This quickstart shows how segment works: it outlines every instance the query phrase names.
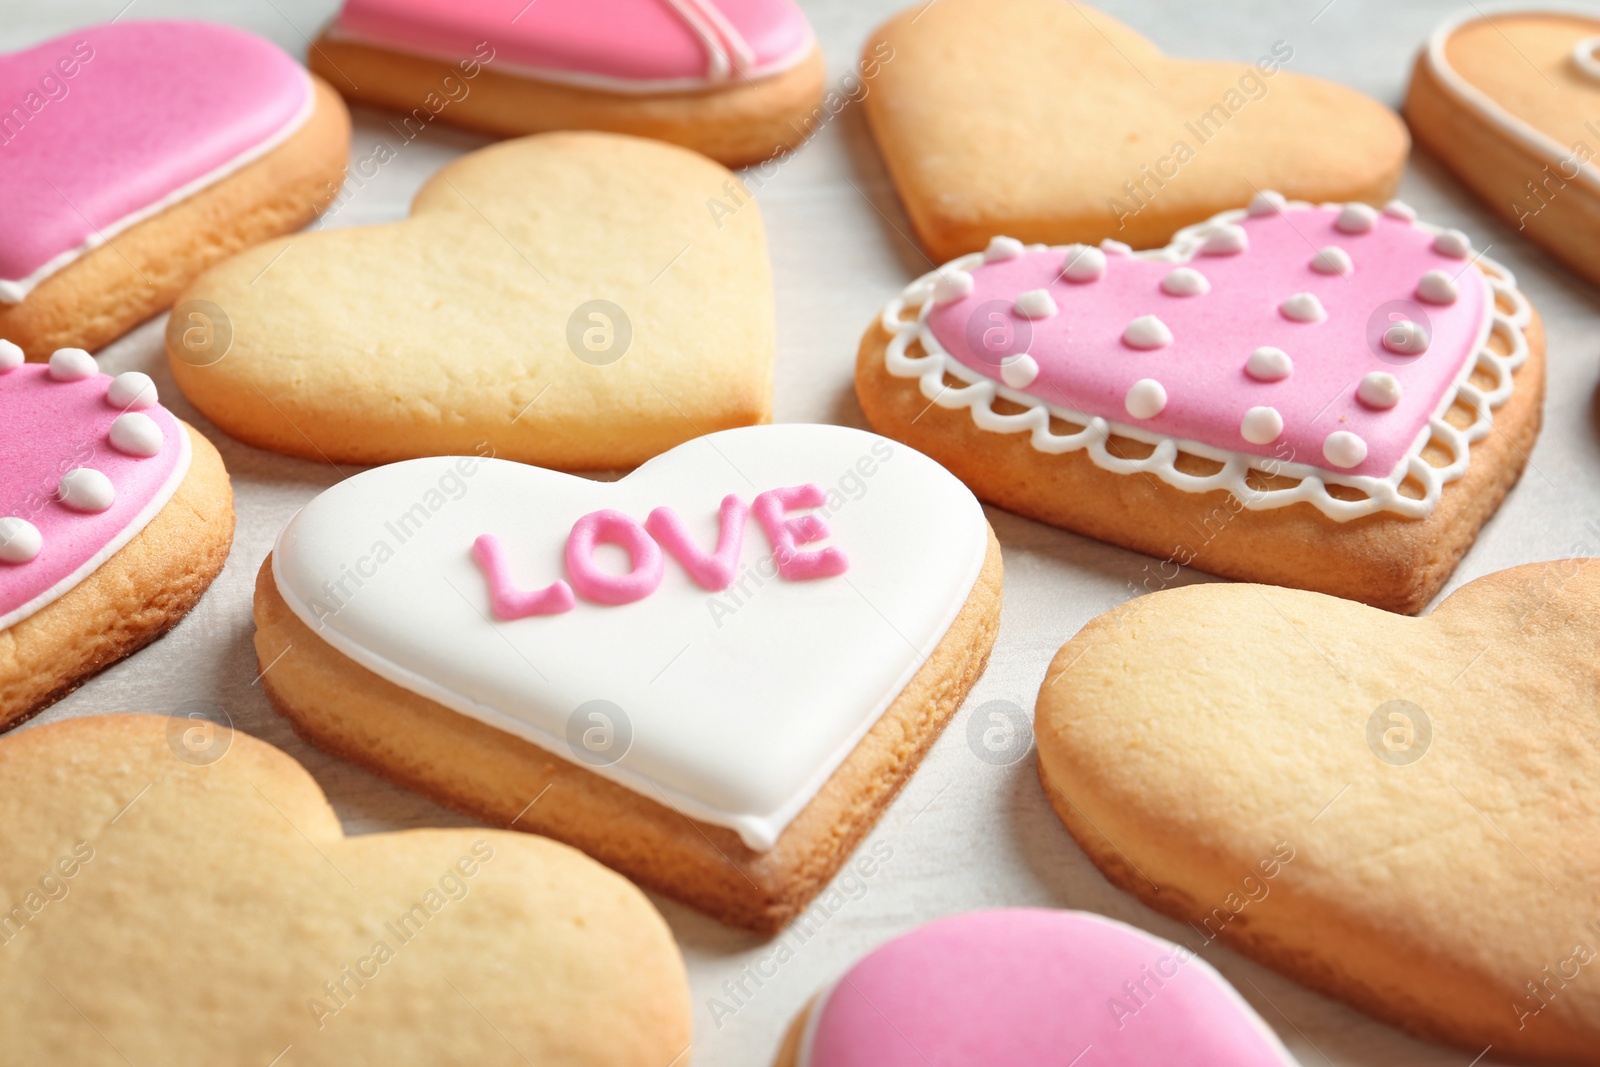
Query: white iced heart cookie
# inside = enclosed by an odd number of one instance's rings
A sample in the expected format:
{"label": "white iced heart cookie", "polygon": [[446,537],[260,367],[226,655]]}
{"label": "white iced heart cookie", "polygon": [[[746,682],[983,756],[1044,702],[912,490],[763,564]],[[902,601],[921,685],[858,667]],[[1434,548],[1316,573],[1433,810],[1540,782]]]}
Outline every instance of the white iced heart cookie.
{"label": "white iced heart cookie", "polygon": [[[687,443],[610,484],[492,459],[430,458],[375,469],[338,484],[308,505],[285,527],[257,592],[258,649],[269,695],[306,735],[472,811],[571,841],[637,879],[741,924],[771,929],[813,894],[869,827],[982,668],[998,612],[999,557],[976,499],[927,457],[880,437],[839,427],[788,425],[728,431]],[[317,677],[323,651],[350,676],[374,675],[394,689],[375,710]],[[495,760],[509,751],[527,760],[497,781]],[[669,865],[637,847],[657,831]],[[551,801],[522,810],[555,775]],[[451,764],[455,742],[482,750]],[[430,728],[405,744],[425,714]]]}

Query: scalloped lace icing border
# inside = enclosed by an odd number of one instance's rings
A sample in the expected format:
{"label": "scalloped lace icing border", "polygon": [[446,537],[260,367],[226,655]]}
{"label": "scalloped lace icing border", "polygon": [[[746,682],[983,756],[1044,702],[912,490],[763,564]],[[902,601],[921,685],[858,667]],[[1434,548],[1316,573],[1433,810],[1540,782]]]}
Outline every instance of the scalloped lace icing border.
{"label": "scalloped lace icing border", "polygon": [[[1508,269],[1480,254],[1473,261],[1489,290],[1490,317],[1481,331],[1475,356],[1467,361],[1426,426],[1388,477],[1352,476],[1289,460],[1246,454],[1166,436],[1055,405],[981,375],[948,355],[926,324],[935,279],[946,270],[971,270],[985,261],[981,252],[961,257],[911,283],[882,311],[881,324],[891,335],[885,362],[892,377],[918,379],[923,396],[947,410],[969,409],[975,426],[990,432],[1029,433],[1033,449],[1050,455],[1084,451],[1098,467],[1117,474],[1151,473],[1176,489],[1198,493],[1226,489],[1249,510],[1269,510],[1306,502],[1339,523],[1385,510],[1409,518],[1424,518],[1435,509],[1444,486],[1465,475],[1471,446],[1488,435],[1493,425],[1492,412],[1512,396],[1514,372],[1529,356],[1524,330],[1531,320],[1531,308]],[[1180,231],[1166,248],[1133,254],[1140,258],[1185,262],[1192,258],[1211,227],[1245,218],[1248,211],[1237,208]],[[1111,455],[1106,443],[1113,435],[1152,444],[1154,451],[1140,460]],[[1220,470],[1205,476],[1186,474],[1175,465],[1182,452],[1223,464]],[[1260,490],[1247,484],[1252,470],[1299,479],[1295,486]],[[1450,451],[1452,463],[1438,468],[1422,458],[1427,445],[1436,438]],[[1465,429],[1451,425],[1444,416],[1459,400],[1477,414]],[[1351,488],[1365,494],[1364,499],[1344,500],[1329,493],[1329,484]],[[1051,429],[1051,417],[1083,426],[1078,432],[1062,434]],[[1410,477],[1425,489],[1421,499],[1401,494],[1400,487]],[[1003,415],[992,408],[998,397],[1028,410]],[[1469,380],[1480,369],[1494,378],[1493,388],[1484,390]],[[1504,356],[1489,347],[1489,337],[1497,332],[1510,348]],[[925,354],[917,357],[907,350],[915,339]],[[1436,234],[1441,228],[1413,221],[1419,229]],[[945,385],[946,375],[967,383],[960,387]],[[1501,299],[1511,307],[1509,314],[1500,307]],[[1291,207],[1312,206],[1296,201]]]}

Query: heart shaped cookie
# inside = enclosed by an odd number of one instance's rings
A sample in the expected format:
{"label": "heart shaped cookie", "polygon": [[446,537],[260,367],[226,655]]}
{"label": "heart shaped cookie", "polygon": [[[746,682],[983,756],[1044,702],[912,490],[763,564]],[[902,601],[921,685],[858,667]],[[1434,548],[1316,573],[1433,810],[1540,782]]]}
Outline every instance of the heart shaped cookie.
{"label": "heart shaped cookie", "polygon": [[996,1067],[1028,1067],[1051,1062],[1068,1063],[1093,1049],[1094,1062],[1112,1067],[1162,1067],[1179,1062],[1197,1067],[1293,1067],[1295,1062],[1273,1033],[1231,986],[1191,948],[1162,940],[1130,926],[1090,913],[1031,909],[1011,909],[962,914],[924,925],[879,947],[855,965],[798,1020],[778,1058],[776,1067],[950,1067],[978,1063]]}
{"label": "heart shaped cookie", "polygon": [[1133,30],[1082,4],[1043,0],[945,0],[905,10],[873,34],[864,54],[891,53],[864,102],[874,136],[920,242],[935,262],[980,249],[997,233],[1050,244],[1111,238],[1143,248],[1166,242],[1174,232],[1271,188],[1307,201],[1385,200],[1397,185],[1410,145],[1404,127],[1391,111],[1351,89],[1291,72],[1296,54],[1290,42],[1261,43],[1254,65],[1170,59]]}
{"label": "heart shaped cookie", "polygon": [[[1497,1060],[1600,1064],[1600,995],[1588,969],[1600,956],[1595,887],[1600,881],[1600,857],[1590,843],[1600,805],[1600,755],[1595,742],[1600,690],[1593,649],[1600,608],[1600,561],[1574,559],[1505,570],[1465,585],[1423,620],[1392,615],[1319,594],[1247,585],[1199,585],[1138,598],[1090,623],[1057,654],[1039,695],[1036,720],[1040,773],[1050,800],[1073,835],[1111,880],[1152,906],[1305,982],[1401,1026]],[[1267,884],[1258,863],[1284,845],[1291,855]]]}
{"label": "heart shaped cookie", "polygon": [[535,6],[516,0],[461,5],[442,0],[347,0],[332,25],[310,50],[311,67],[352,98],[407,111],[406,123],[420,129],[435,119],[504,136],[568,129],[591,129],[653,137],[690,147],[732,167],[757,163],[796,145],[815,128],[823,94],[824,61],[805,16],[792,0],[550,0]]}
{"label": "heart shaped cookie", "polygon": [[0,59],[0,244],[0,332],[40,361],[57,347],[97,348],[171,303],[177,292],[207,266],[248,245],[308,223],[342,179],[350,123],[342,102],[274,45],[233,28],[201,22],[139,21],[88,27]]}
{"label": "heart shaped cookie", "polygon": [[1593,161],[1600,148],[1600,19],[1573,11],[1497,11],[1492,18],[1474,9],[1441,25],[1418,55],[1403,111],[1419,142],[1442,160],[1484,203],[1589,281],[1600,283],[1600,244],[1593,221],[1600,212],[1600,171]]}
{"label": "heart shaped cookie", "polygon": [[309,740],[494,822],[539,831],[572,843],[637,880],[731,922],[766,931],[781,927],[826,883],[897,792],[983,669],[999,617],[1000,553],[972,494],[929,458],[870,434],[834,426],[790,425],[733,430],[690,441],[617,482],[597,482],[495,459],[439,458],[378,467],[327,490],[288,523],[257,583],[256,642],[268,696]]}
{"label": "heart shaped cookie", "polygon": [[1182,232],[1163,250],[1134,254],[1122,245],[1027,246],[1005,237],[918,280],[893,301],[863,339],[857,371],[857,393],[873,426],[937,457],[986,499],[1035,518],[1143,551],[1164,561],[1146,588],[1164,586],[1187,564],[1226,576],[1313,588],[1400,611],[1416,611],[1434,595],[1521,470],[1537,430],[1543,386],[1542,333],[1508,271],[1475,253],[1465,235],[1428,226],[1397,201],[1380,211],[1362,204],[1312,206],[1262,192],[1249,205]]}
{"label": "heart shaped cookie", "polygon": [[682,960],[662,919],[637,889],[569,848],[539,838],[484,829],[428,829],[348,838],[311,776],[283,752],[197,716],[88,716],[25,731],[0,743],[0,818],[9,829],[0,869],[0,1011],[9,1057],[17,1062],[210,1064],[259,1063],[423,1065],[447,1062],[653,1067],[684,1061],[690,1041],[690,1005]]}
{"label": "heart shaped cookie", "polygon": [[774,333],[771,283],[759,207],[749,200],[729,216],[707,212],[706,201],[739,189],[730,172],[690,151],[639,139],[599,134],[552,134],[494,145],[453,162],[423,186],[405,222],[311,233],[259,246],[210,271],[190,288],[167,333],[168,360],[183,393],[224,430],[256,446],[323,461],[369,463],[491,450],[501,457],[569,470],[629,467],[700,433],[765,421],[770,413]]}
{"label": "heart shaped cookie", "polygon": [[92,356],[81,350],[62,350],[46,365],[23,363],[18,347],[0,340],[0,439],[6,443],[0,469],[0,728],[27,717],[75,688],[82,680],[160,635],[188,612],[221,569],[231,542],[233,519],[228,479],[214,448],[159,405],[154,383],[138,371],[112,377],[98,373]]}

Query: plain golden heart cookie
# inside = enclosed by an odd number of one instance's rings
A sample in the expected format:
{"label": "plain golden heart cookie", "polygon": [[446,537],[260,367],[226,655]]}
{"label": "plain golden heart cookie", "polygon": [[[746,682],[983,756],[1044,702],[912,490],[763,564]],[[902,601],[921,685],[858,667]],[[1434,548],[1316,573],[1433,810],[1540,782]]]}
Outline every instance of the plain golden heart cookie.
{"label": "plain golden heart cookie", "polygon": [[1417,58],[1403,111],[1418,141],[1441,160],[1494,211],[1589,281],[1600,284],[1600,173],[1593,161],[1600,148],[1600,18],[1575,12],[1538,11],[1496,12],[1491,18],[1475,8],[1439,26]]}
{"label": "plain golden heart cookie", "polygon": [[1600,730],[1600,666],[1593,651],[1600,612],[1600,560],[1531,564],[1472,581],[1422,620],[1399,616],[1324,595],[1246,584],[1196,586],[1143,596],[1093,621],[1058,652],[1039,695],[1036,723],[1041,777],[1054,807],[1077,840],[1113,882],[1194,929],[1193,941],[1221,939],[1304,982],[1412,1031],[1450,1041],[1495,1060],[1600,1063]]}
{"label": "plain golden heart cookie", "polygon": [[1397,184],[1410,145],[1404,126],[1390,110],[1344,86],[1294,73],[1293,44],[1261,41],[1256,65],[1171,59],[1133,30],[1084,5],[1053,0],[942,0],[906,10],[877,30],[863,52],[882,66],[864,101],[869,122],[917,235],[935,263],[980,249],[996,234],[1050,244],[1115,239],[1141,248],[1162,244],[1178,230],[1269,189],[1312,203],[1385,200]]}
{"label": "plain golden heart cookie", "polygon": [[107,716],[74,719],[22,732],[0,743],[0,821],[6,828],[0,888],[0,1063],[93,1065],[334,1064],[433,1065],[451,1063],[593,1067],[663,1067],[686,1062],[691,1027],[683,963],[663,921],[637,889],[569,848],[532,836],[487,829],[425,829],[348,838],[314,781],[298,763],[262,742],[199,718]]}
{"label": "plain golden heart cookie", "polygon": [[168,326],[167,348],[174,376],[185,394],[222,429],[253,445],[321,461],[375,463],[436,454],[488,454],[566,470],[629,467],[701,433],[766,421],[770,417],[774,331],[770,270],[759,209],[725,168],[685,149],[617,135],[564,132],[520,139],[482,149],[448,165],[419,190],[410,219],[390,224],[315,232],[258,246],[206,274],[185,293]]}

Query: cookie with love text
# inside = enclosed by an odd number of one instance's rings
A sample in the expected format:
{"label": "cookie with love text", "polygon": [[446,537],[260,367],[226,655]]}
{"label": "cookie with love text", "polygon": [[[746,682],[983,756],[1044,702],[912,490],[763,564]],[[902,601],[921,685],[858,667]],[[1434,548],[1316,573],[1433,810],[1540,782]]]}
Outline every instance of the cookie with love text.
{"label": "cookie with love text", "polygon": [[1490,208],[1585,278],[1600,285],[1600,241],[1595,224],[1600,215],[1600,171],[1593,160],[1600,151],[1600,17],[1575,11],[1494,11],[1492,17],[1474,8],[1440,26],[1418,55],[1403,111],[1417,140],[1449,167]]}
{"label": "cookie with love text", "polygon": [[395,125],[412,137],[436,120],[505,137],[582,128],[643,136],[684,145],[732,167],[759,163],[796,146],[824,120],[824,60],[806,17],[793,0],[548,0],[497,0],[463,5],[442,0],[346,0],[336,18],[309,51],[310,66],[350,98],[403,112]]}
{"label": "cookie with love text", "polygon": [[1315,593],[1250,585],[1206,584],[1141,596],[1093,621],[1059,651],[1040,690],[1036,714],[1039,772],[1049,799],[1073,836],[1112,882],[1197,931],[1399,1026],[1497,1062],[1600,1063],[1600,990],[1590,979],[1600,956],[1595,886],[1600,883],[1600,853],[1593,844],[1600,803],[1600,674],[1593,651],[1600,612],[1600,560],[1570,559],[1500,571],[1462,586],[1425,618],[1407,618]]}
{"label": "cookie with love text", "polygon": [[[503,458],[564,469],[627,468],[702,433],[767,421],[771,408],[775,335],[772,286],[761,213],[726,169],[686,149],[637,138],[591,133],[558,133],[503,142],[455,160],[422,186],[407,220],[380,225],[322,230],[260,245],[210,270],[188,289],[167,333],[168,360],[180,389],[220,428],[252,445],[319,461],[365,463],[490,450]],[[708,202],[738,194],[741,207],[726,214],[708,210]]]}
{"label": "cookie with love text", "polygon": [[871,434],[835,426],[784,425],[723,431],[684,444],[615,482],[599,482],[490,458],[431,458],[376,468],[331,487],[289,521],[257,580],[255,641],[267,697],[307,740],[494,824],[546,834],[574,845],[640,883],[737,925],[769,933],[780,928],[825,886],[904,784],[983,670],[999,624],[1000,552],[972,493],[925,455]]}
{"label": "cookie with love text", "polygon": [[996,234],[1055,244],[1113,239],[1141,248],[1159,246],[1176,232],[1271,188],[1310,202],[1359,200],[1379,204],[1395,192],[1410,141],[1398,116],[1375,101],[1344,86],[1299,74],[1294,42],[1264,38],[1250,47],[1254,62],[1228,63],[1167,57],[1142,35],[1091,7],[1057,0],[944,0],[909,7],[873,33],[862,60],[889,53],[863,102],[873,134],[920,243],[936,263],[982,249]]}
{"label": "cookie with love text", "polygon": [[1078,1058],[1111,1067],[1166,1067],[1177,1062],[1200,1067],[1294,1067],[1295,1061],[1253,1009],[1192,947],[1163,940],[1122,923],[1091,913],[1020,908],[960,914],[921,926],[868,953],[798,1017],[778,1055],[776,1067],[957,1067],[977,1063],[998,1067],[1028,1067]]}
{"label": "cookie with love text", "polygon": [[688,1061],[691,1021],[684,963],[661,916],[634,886],[568,847],[537,837],[481,828],[408,830],[344,837],[338,818],[308,772],[283,752],[211,719],[93,714],[18,732],[0,742],[0,816],[8,830],[0,862],[0,1014],[7,1063],[207,1065],[274,1062],[319,1065],[381,1062],[403,1067],[450,1062],[492,1065],[560,1064],[575,1067],[656,1067]]}
{"label": "cookie with love text", "polygon": [[231,544],[234,524],[231,487],[220,457],[210,443],[159,404],[155,384],[144,373],[100,374],[92,356],[80,349],[62,349],[45,365],[24,362],[19,346],[0,340],[0,537],[0,729],[38,712],[94,674],[162,635],[192,609],[223,567]]}
{"label": "cookie with love text", "polygon": [[1154,556],[1138,586],[1161,589],[1188,565],[1223,576],[1319,590],[1401,612],[1416,612],[1434,596],[1520,474],[1540,425],[1544,342],[1538,318],[1507,270],[1477,252],[1465,234],[1420,223],[1406,204],[1309,206],[1264,191],[1248,206],[1183,231],[1165,249],[1133,254],[1124,244],[1032,246],[1004,237],[919,279],[890,304],[862,339],[857,366],[857,394],[873,427],[942,461],[986,500],[1016,512]]}
{"label": "cookie with love text", "polygon": [[23,347],[29,359],[43,361],[58,347],[97,349],[173,303],[179,292],[205,268],[246,246],[305,226],[340,185],[348,151],[349,117],[340,98],[271,43],[234,28],[199,21],[129,21],[89,27],[0,58],[0,272],[0,335]]}

